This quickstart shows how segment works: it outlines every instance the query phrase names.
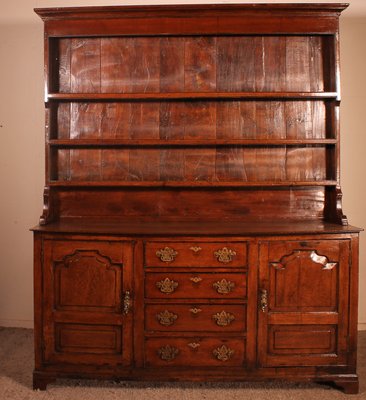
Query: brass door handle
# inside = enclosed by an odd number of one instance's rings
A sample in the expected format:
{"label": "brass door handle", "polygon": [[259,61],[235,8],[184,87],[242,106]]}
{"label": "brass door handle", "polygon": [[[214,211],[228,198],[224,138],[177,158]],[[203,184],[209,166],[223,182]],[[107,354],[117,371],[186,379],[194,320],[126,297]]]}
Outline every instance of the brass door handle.
{"label": "brass door handle", "polygon": [[126,291],[124,295],[123,306],[123,312],[126,316],[129,312],[131,307],[131,302],[130,291]]}
{"label": "brass door handle", "polygon": [[266,312],[268,309],[268,291],[266,289],[262,289],[261,291],[260,298],[260,307],[262,312]]}

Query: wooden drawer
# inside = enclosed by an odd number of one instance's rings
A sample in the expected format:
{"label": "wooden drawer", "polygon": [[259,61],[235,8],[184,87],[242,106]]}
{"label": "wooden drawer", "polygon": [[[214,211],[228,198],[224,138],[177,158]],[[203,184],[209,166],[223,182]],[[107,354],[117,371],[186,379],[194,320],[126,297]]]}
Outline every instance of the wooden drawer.
{"label": "wooden drawer", "polygon": [[244,273],[180,273],[176,272],[170,273],[160,273],[148,272],[145,277],[145,298],[155,298],[174,299],[183,298],[187,299],[194,298],[205,298],[220,299],[231,298],[245,299],[247,295],[247,275]]}
{"label": "wooden drawer", "polygon": [[239,332],[244,333],[246,328],[246,305],[222,305],[224,304],[214,305],[201,304],[165,305],[147,305],[145,308],[145,329],[148,331],[193,331],[232,332]]}
{"label": "wooden drawer", "polygon": [[247,267],[247,244],[244,242],[188,242],[149,242],[145,244],[145,265],[149,267],[164,267],[168,266],[187,267],[208,267],[212,266],[219,267]]}
{"label": "wooden drawer", "polygon": [[241,366],[245,364],[245,338],[228,338],[230,339],[209,337],[199,338],[195,337],[179,338],[172,338],[166,337],[164,338],[148,338],[145,343],[145,366],[168,366],[166,367],[176,366]]}

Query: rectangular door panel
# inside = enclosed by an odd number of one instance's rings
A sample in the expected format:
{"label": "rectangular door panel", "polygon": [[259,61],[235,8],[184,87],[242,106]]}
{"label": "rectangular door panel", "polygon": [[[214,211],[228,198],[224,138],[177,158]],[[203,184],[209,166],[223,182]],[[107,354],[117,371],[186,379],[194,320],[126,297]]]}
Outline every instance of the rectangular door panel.
{"label": "rectangular door panel", "polygon": [[309,366],[341,364],[346,363],[347,339],[348,297],[348,285],[350,240],[307,240],[301,241],[270,241],[260,243],[260,268],[258,330],[258,359],[261,366]]}
{"label": "rectangular door panel", "polygon": [[131,361],[132,318],[130,314],[124,314],[124,301],[127,295],[131,296],[132,247],[132,243],[124,242],[119,242],[75,240],[45,240],[43,266],[44,270],[43,283],[45,289],[44,294],[44,336],[45,340],[44,361],[51,362],[105,364],[117,364],[126,365]]}

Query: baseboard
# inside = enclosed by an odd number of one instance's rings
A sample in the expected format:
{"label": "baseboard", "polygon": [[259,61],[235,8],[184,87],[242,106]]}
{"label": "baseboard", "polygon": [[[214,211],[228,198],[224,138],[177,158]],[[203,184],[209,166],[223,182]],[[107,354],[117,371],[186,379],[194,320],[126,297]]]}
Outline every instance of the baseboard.
{"label": "baseboard", "polygon": [[20,320],[4,319],[0,319],[0,326],[4,327],[8,327],[27,328],[33,328],[34,325],[33,320]]}
{"label": "baseboard", "polygon": [[359,322],[358,325],[358,329],[359,331],[363,331],[366,330],[366,322]]}

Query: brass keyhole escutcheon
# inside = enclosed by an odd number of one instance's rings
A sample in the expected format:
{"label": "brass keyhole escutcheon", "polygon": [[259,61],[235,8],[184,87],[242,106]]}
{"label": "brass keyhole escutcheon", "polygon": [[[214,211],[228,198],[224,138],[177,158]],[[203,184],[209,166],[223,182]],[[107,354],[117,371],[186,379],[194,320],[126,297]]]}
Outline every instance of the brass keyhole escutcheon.
{"label": "brass keyhole escutcheon", "polygon": [[198,315],[201,311],[202,313],[202,309],[201,309],[194,307],[195,308],[190,308],[189,311],[194,315]]}
{"label": "brass keyhole escutcheon", "polygon": [[268,293],[266,289],[262,289],[261,291],[260,298],[260,307],[262,312],[266,312],[268,308]]}
{"label": "brass keyhole escutcheon", "polygon": [[190,280],[191,281],[196,284],[197,284],[202,281],[202,278],[197,276],[193,277],[191,277]]}
{"label": "brass keyhole escutcheon", "polygon": [[193,343],[188,343],[188,346],[194,350],[198,349],[200,347],[200,343],[192,342]]}

